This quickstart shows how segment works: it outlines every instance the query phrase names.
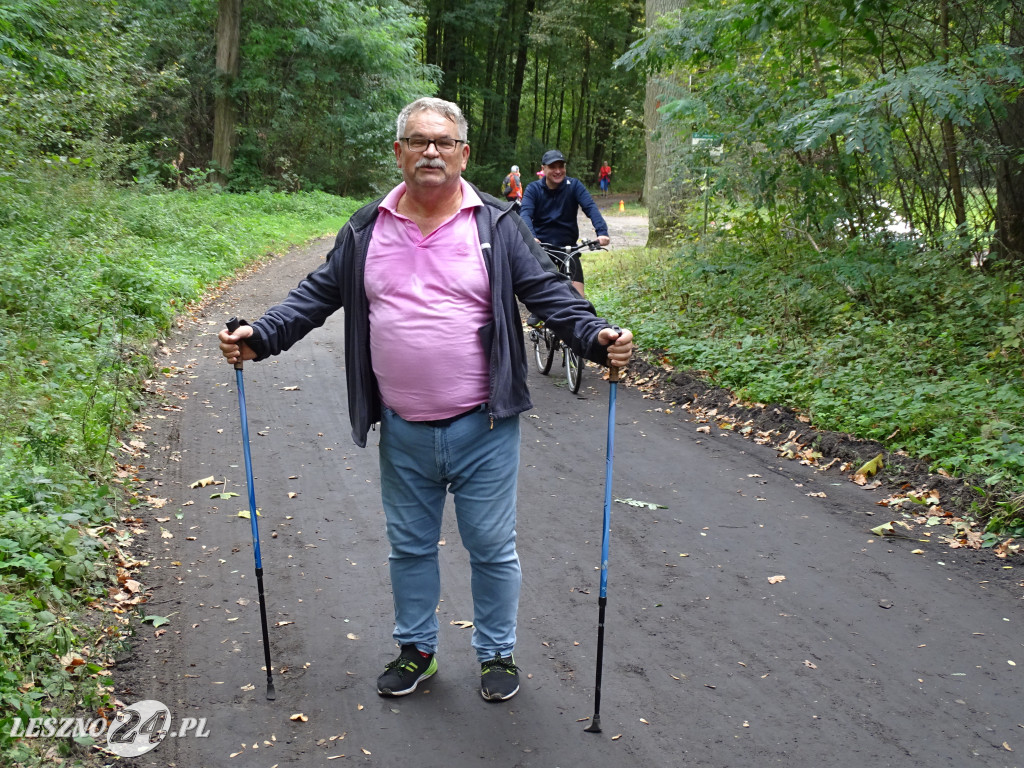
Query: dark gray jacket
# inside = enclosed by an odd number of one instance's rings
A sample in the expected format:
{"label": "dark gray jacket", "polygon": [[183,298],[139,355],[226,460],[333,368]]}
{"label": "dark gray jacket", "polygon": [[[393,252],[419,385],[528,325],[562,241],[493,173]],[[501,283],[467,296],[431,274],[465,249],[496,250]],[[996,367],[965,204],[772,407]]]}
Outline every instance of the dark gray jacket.
{"label": "dark gray jacket", "polygon": [[[490,392],[487,409],[493,418],[511,417],[532,407],[527,386],[527,357],[517,298],[585,358],[605,365],[608,349],[597,341],[598,333],[610,324],[597,316],[591,303],[578,295],[535,242],[522,220],[511,212],[508,203],[476,190],[485,205],[476,209],[476,222],[491,289],[493,320],[478,330],[481,343],[490,360]],[[278,304],[253,323],[254,333],[247,341],[259,360],[287,350],[337,310],[344,307],[345,364],[349,413],[354,443],[365,448],[368,429],[381,419],[382,405],[370,358],[368,299],[364,287],[365,261],[381,198],[359,209],[341,229],[324,264],[310,274]],[[436,344],[443,355],[443,341],[424,338],[423,344]]]}

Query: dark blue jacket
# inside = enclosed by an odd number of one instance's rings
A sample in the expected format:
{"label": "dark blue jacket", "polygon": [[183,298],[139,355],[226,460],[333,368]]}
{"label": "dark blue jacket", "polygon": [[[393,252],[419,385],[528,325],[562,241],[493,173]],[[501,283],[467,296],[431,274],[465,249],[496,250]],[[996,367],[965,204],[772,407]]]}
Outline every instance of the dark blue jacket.
{"label": "dark blue jacket", "polygon": [[[527,387],[527,357],[517,297],[583,357],[601,364],[607,363],[607,348],[597,340],[600,330],[611,325],[597,316],[591,303],[577,294],[567,279],[559,275],[549,257],[540,249],[519,217],[511,213],[508,203],[476,190],[484,205],[476,209],[476,222],[491,289],[493,320],[479,329],[479,338],[490,360],[490,387],[488,410],[493,418],[509,418],[533,407]],[[336,311],[344,307],[344,346],[348,407],[354,443],[365,448],[368,429],[381,419],[382,405],[370,358],[368,299],[364,287],[365,261],[381,198],[359,209],[342,228],[324,264],[310,274],[279,303],[252,324],[255,333],[246,341],[260,360],[287,350]],[[424,342],[437,344],[443,355],[443,339]]]}
{"label": "dark blue jacket", "polygon": [[576,178],[566,177],[561,185],[552,190],[547,185],[544,179],[538,179],[527,186],[522,200],[520,215],[536,238],[542,242],[558,246],[575,245],[579,239],[577,216],[578,209],[582,208],[593,224],[597,235],[608,236],[608,228],[597,206],[583,184]]}

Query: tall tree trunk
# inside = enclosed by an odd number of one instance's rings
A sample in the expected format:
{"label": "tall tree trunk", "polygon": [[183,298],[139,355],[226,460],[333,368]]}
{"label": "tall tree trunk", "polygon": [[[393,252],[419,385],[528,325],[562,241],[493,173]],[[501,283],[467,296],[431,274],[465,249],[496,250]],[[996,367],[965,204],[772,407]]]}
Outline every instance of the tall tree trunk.
{"label": "tall tree trunk", "polygon": [[569,152],[571,157],[575,157],[574,164],[579,174],[584,171],[585,139],[583,124],[586,104],[589,98],[589,91],[591,50],[589,40],[585,39],[583,43],[583,54],[582,73],[577,104],[573,105],[571,128],[570,147]]}
{"label": "tall tree trunk", "polygon": [[[959,160],[953,123],[951,119],[947,117],[942,119],[941,126],[944,152],[947,166],[948,182],[953,199],[955,220],[958,227],[965,225],[967,221],[965,199],[959,167]],[[942,56],[945,64],[949,65],[949,30],[950,26],[948,0],[942,0],[940,14],[940,19],[943,49]]]}
{"label": "tall tree trunk", "polygon": [[539,75],[541,64],[539,57],[535,58],[533,70],[533,107],[531,121],[530,136],[537,136],[537,124],[539,109],[539,96],[540,92]]}
{"label": "tall tree trunk", "polygon": [[[1006,151],[997,166],[996,190],[997,196],[995,233],[993,251],[1004,257],[1024,263],[1024,168],[1018,160],[1024,151],[1024,96],[1019,96],[1014,102],[1007,105],[1007,114],[998,127],[1000,140]],[[1019,12],[1014,15],[1009,44],[1015,47],[1024,46],[1024,13]]]}
{"label": "tall tree trunk", "polygon": [[544,94],[542,114],[542,142],[545,146],[549,145],[550,129],[551,119],[549,107],[551,62],[550,55],[545,62]]}
{"label": "tall tree trunk", "polygon": [[[508,98],[508,110],[507,119],[508,133],[513,149],[518,145],[520,104],[522,97],[523,86],[528,55],[528,37],[536,0],[526,0],[522,13],[521,24],[518,33],[515,68]],[[534,96],[536,104],[536,90]]]}
{"label": "tall tree trunk", "polygon": [[241,0],[219,0],[216,53],[216,70],[218,83],[214,108],[214,137],[212,153],[212,162],[217,169],[213,178],[222,185],[226,184],[232,166],[236,139],[237,107],[230,91],[239,71]]}
{"label": "tall tree trunk", "polygon": [[555,146],[561,150],[563,118],[564,117],[565,97],[566,90],[564,82],[560,81],[558,112],[557,113],[557,124],[555,136]]}
{"label": "tall tree trunk", "polygon": [[[649,222],[648,247],[665,244],[678,215],[678,204],[673,193],[669,159],[671,147],[678,143],[662,126],[658,109],[669,92],[672,81],[672,72],[650,74],[647,80],[644,107],[645,140],[647,159],[643,196],[648,208]],[[651,28],[660,16],[671,11],[683,8],[686,0],[646,0],[646,25]]]}

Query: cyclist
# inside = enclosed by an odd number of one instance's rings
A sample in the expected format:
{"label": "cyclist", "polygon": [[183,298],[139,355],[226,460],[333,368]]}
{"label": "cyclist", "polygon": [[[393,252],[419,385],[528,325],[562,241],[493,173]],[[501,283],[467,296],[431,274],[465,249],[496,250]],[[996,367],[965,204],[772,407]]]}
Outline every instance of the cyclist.
{"label": "cyclist", "polygon": [[[544,176],[528,185],[524,193],[520,215],[538,241],[561,247],[575,245],[579,239],[577,216],[580,209],[590,218],[600,245],[605,246],[610,242],[607,225],[590,194],[580,180],[566,175],[566,161],[564,155],[556,148],[544,153],[541,163]],[[570,266],[572,283],[581,296],[585,294],[583,272],[578,254],[571,258]],[[531,325],[538,325],[536,315],[531,315],[527,322]]]}

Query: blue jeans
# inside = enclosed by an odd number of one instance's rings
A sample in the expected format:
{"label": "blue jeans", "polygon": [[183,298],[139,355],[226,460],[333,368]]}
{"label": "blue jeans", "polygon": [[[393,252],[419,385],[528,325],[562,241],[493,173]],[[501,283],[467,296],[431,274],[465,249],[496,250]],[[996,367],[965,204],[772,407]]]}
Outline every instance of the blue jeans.
{"label": "blue jeans", "polygon": [[472,643],[480,662],[513,653],[521,575],[516,545],[516,487],[519,462],[520,428],[518,417],[493,420],[485,411],[475,412],[441,428],[406,421],[386,407],[382,417],[379,453],[383,502],[391,551],[389,559],[395,612],[394,640],[400,645],[413,644],[422,651],[436,653],[438,640],[437,608],[441,591],[438,549],[443,511],[448,490],[453,494],[459,532],[470,557],[474,620]]}

